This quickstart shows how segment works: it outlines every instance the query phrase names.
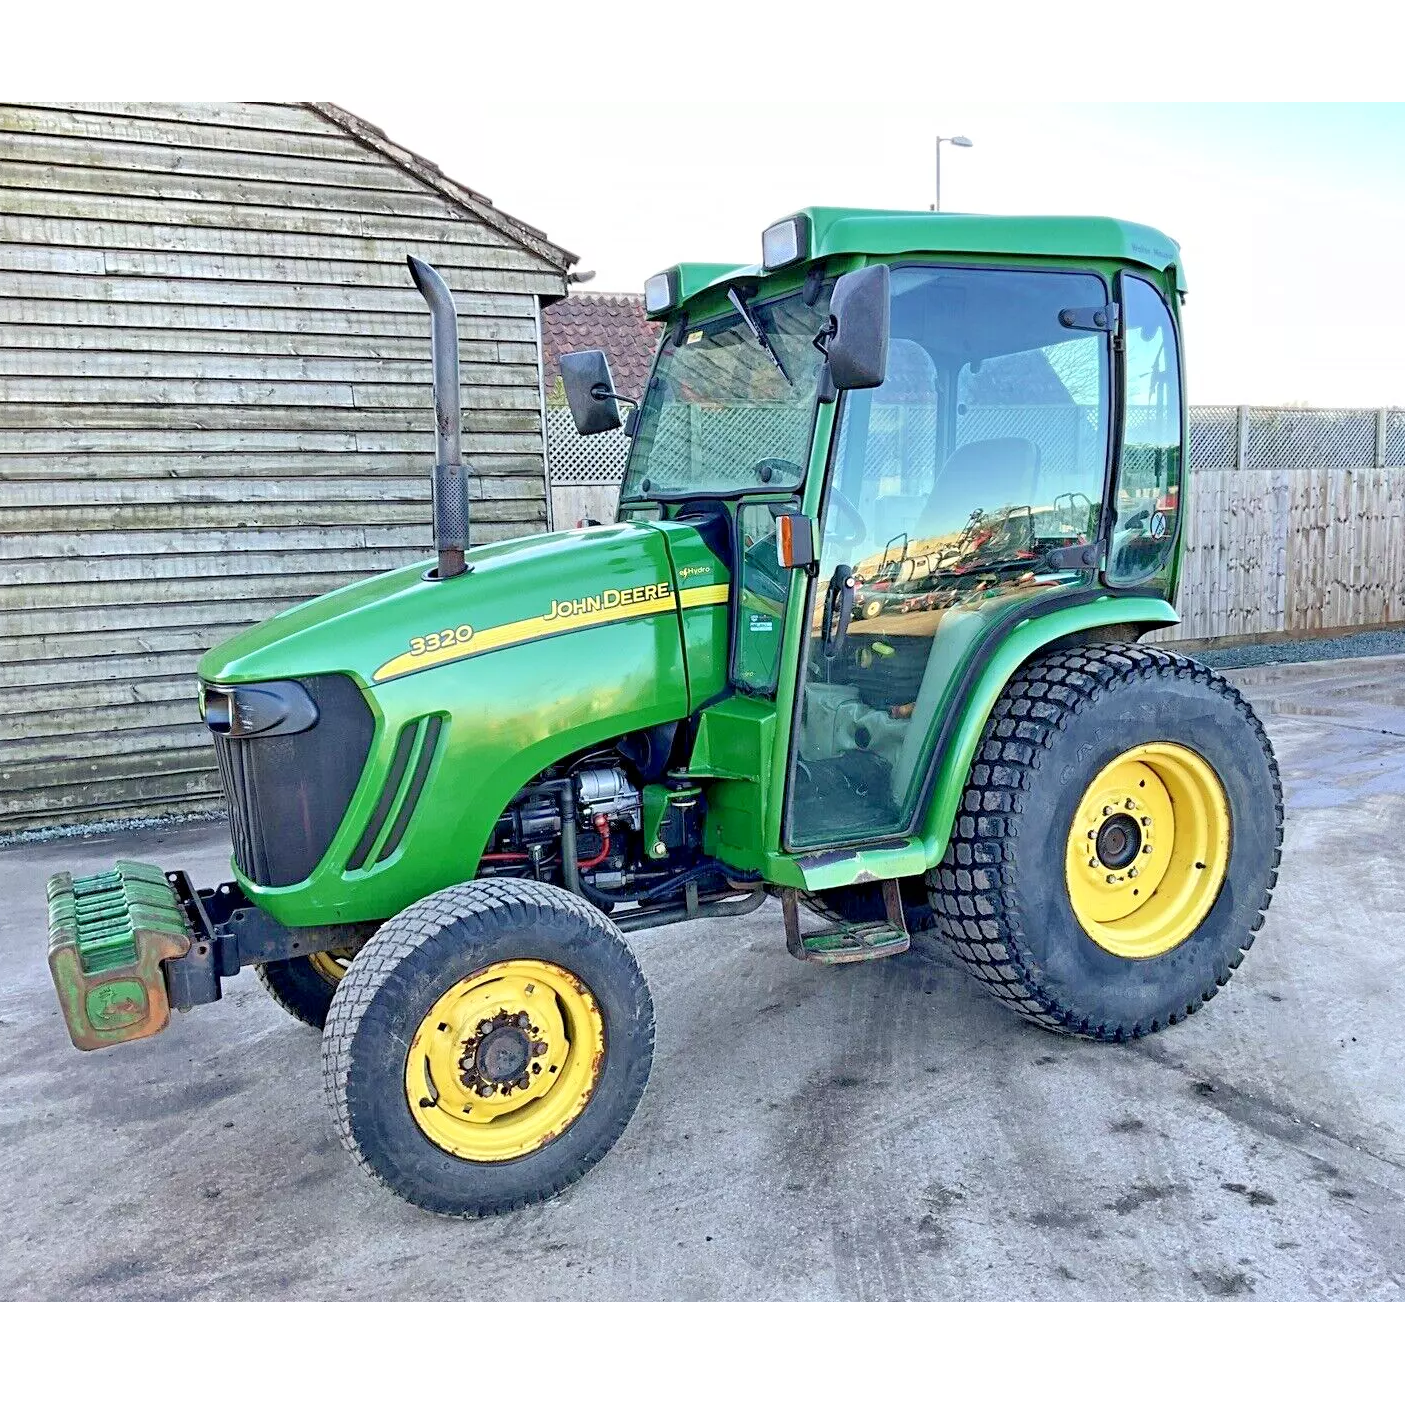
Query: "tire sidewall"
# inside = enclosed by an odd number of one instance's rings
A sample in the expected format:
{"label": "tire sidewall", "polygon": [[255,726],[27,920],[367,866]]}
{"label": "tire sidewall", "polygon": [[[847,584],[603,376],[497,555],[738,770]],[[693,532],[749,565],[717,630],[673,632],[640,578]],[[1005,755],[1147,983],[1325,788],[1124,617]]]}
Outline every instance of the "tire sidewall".
{"label": "tire sidewall", "polygon": [[[1079,708],[1053,736],[1016,803],[1018,822],[1011,855],[1020,884],[1006,898],[1022,951],[1044,994],[1087,1026],[1135,1030],[1151,1029],[1194,1008],[1223,982],[1250,942],[1275,860],[1278,837],[1275,778],[1253,716],[1233,692],[1205,686],[1204,675],[1157,673],[1148,677],[1124,676]],[[1134,747],[1149,742],[1173,742],[1195,752],[1212,766],[1225,792],[1230,814],[1230,852],[1223,885],[1205,918],[1189,937],[1161,956],[1135,959],[1120,957],[1102,948],[1084,931],[1073,911],[1065,869],[1066,845],[1082,794],[1104,766]]]}
{"label": "tire sidewall", "polygon": [[[510,903],[454,919],[404,954],[370,999],[356,1023],[347,1056],[346,1114],[354,1141],[377,1174],[403,1196],[428,1209],[451,1214],[487,1214],[551,1195],[601,1158],[622,1131],[640,1097],[652,1058],[652,1006],[643,978],[627,947],[598,915],[557,907],[526,907]],[[593,1093],[583,1111],[563,1133],[533,1153],[506,1162],[470,1162],[454,1156],[429,1139],[412,1116],[405,1090],[406,1061],[412,1036],[436,1000],[459,981],[499,961],[536,958],[563,967],[580,978],[591,991],[605,1023],[605,1055]]]}
{"label": "tire sidewall", "polygon": [[316,1029],[324,1028],[333,997],[339,983],[330,981],[318,971],[309,957],[294,957],[286,960],[263,963],[260,974],[266,987],[283,1009],[302,1022]]}

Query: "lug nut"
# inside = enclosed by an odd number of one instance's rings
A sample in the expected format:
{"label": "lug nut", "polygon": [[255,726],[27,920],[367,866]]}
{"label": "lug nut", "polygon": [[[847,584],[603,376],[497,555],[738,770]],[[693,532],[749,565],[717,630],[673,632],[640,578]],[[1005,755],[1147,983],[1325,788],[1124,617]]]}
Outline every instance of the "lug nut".
{"label": "lug nut", "polygon": [[1148,844],[1143,846],[1142,851],[1143,855],[1150,855],[1153,851],[1152,846]]}
{"label": "lug nut", "polygon": [[526,1011],[518,1014],[515,1021],[517,1027],[524,1029],[528,1028],[530,1024],[530,1018]]}
{"label": "lug nut", "polygon": [[1100,867],[1099,860],[1095,857],[1089,858],[1089,868],[1096,869]]}
{"label": "lug nut", "polygon": [[1109,885],[1114,884],[1118,881],[1116,875],[1108,874],[1106,880]]}
{"label": "lug nut", "polygon": [[485,1036],[492,1032],[494,1026],[492,1021],[483,1021],[478,1027],[478,1035]]}
{"label": "lug nut", "polygon": [[1113,807],[1109,805],[1103,807],[1102,812],[1103,816],[1110,816],[1113,812]]}
{"label": "lug nut", "polygon": [[1128,877],[1135,879],[1138,877],[1138,869],[1134,866],[1128,870]]}
{"label": "lug nut", "polygon": [[544,1055],[547,1051],[547,1044],[543,1040],[532,1043],[531,1052],[534,1056],[539,1056]]}

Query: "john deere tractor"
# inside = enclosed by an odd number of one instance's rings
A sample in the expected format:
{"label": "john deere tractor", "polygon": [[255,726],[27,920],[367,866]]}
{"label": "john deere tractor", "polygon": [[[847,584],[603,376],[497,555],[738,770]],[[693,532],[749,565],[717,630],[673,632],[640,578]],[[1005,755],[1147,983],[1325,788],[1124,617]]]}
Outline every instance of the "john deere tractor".
{"label": "john deere tractor", "polygon": [[1274,758],[1254,712],[1224,678],[1141,637],[1173,624],[1186,484],[1180,313],[1185,287],[1177,244],[1153,229],[1108,219],[996,217],[811,208],[769,227],[754,265],[677,265],[647,281],[644,301],[661,334],[651,377],[638,405],[617,394],[602,352],[563,357],[564,386],[580,434],[624,431],[630,449],[616,521],[468,549],[468,466],[461,462],[456,320],[449,289],[428,265],[409,261],[431,311],[438,448],[433,484],[437,556],[301,604],[211,650],[199,665],[202,709],[218,759],[232,828],[234,881],[200,889],[187,875],[126,862],[97,877],[52,879],[50,963],[73,1042],[97,1049],[160,1030],[170,1010],[219,999],[222,980],[252,964],[276,999],[322,1034],[326,1090],[342,1141],[369,1174],[420,1207],[457,1216],[494,1213],[552,1196],[602,1158],[627,1125],[649,1076],[655,1018],[626,934],[641,928],[750,913],[775,896],[789,957],[833,966],[900,956],[914,939],[942,943],[998,1001],[1047,1029],[1109,1042],[1144,1036],[1189,1016],[1228,981],[1263,922],[1279,859],[1283,810]]}

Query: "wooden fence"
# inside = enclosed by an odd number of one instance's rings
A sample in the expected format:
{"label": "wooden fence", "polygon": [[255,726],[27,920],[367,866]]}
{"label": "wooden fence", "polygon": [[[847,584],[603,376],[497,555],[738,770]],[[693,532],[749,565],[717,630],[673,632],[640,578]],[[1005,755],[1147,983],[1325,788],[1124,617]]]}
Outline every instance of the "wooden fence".
{"label": "wooden fence", "polygon": [[1192,475],[1182,577],[1178,603],[1183,623],[1160,637],[1198,640],[1291,634],[1405,623],[1405,467],[1199,470]]}
{"label": "wooden fence", "polygon": [[1205,407],[1192,410],[1186,542],[1178,604],[1183,623],[1157,637],[1197,641],[1299,635],[1405,623],[1405,411]]}

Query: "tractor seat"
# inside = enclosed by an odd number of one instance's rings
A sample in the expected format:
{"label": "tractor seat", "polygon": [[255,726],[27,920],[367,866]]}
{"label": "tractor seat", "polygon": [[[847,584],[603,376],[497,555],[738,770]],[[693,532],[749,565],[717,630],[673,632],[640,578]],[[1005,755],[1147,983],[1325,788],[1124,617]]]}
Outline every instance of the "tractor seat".
{"label": "tractor seat", "polygon": [[1039,467],[1039,450],[1032,441],[1016,436],[969,441],[957,448],[938,472],[929,499],[918,520],[917,536],[931,536],[960,531],[977,508],[988,512],[1004,506],[1032,504]]}

